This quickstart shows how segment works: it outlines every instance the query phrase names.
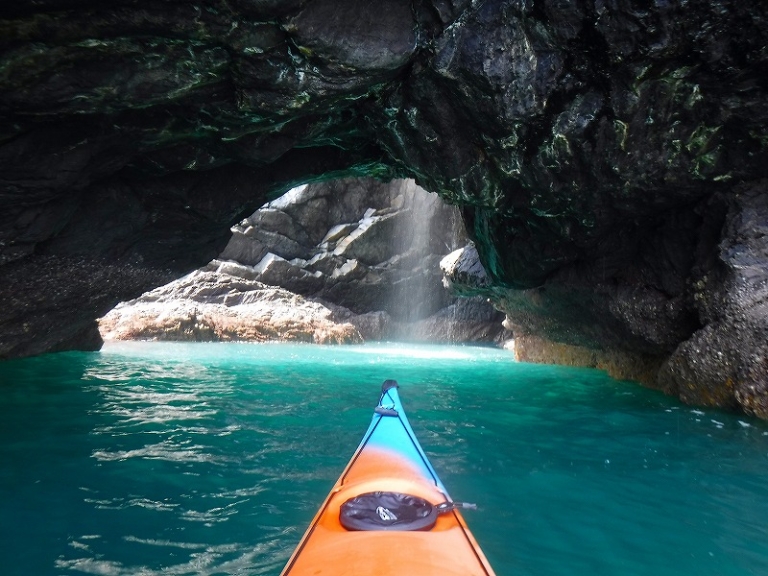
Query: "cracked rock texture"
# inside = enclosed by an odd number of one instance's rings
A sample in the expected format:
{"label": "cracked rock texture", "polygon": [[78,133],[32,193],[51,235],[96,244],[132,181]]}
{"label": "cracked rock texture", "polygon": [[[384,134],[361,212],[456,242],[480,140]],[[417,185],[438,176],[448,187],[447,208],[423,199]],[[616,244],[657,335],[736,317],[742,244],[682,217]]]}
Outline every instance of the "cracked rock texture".
{"label": "cracked rock texture", "polygon": [[97,344],[94,319],[117,302],[211,261],[225,246],[231,226],[296,184],[345,176],[408,177],[461,208],[488,278],[481,292],[505,312],[518,338],[550,343],[586,359],[606,354],[629,359],[644,381],[697,404],[721,405],[766,417],[765,291],[766,265],[765,207],[768,136],[768,4],[723,0],[573,0],[382,0],[374,4],[349,0],[233,0],[171,1],[20,0],[0,6],[0,298],[0,355],[8,357]]}
{"label": "cracked rock texture", "polygon": [[219,272],[214,269],[199,269],[158,289],[145,293],[140,299],[120,304],[99,321],[101,333],[106,340],[129,340],[134,339],[180,341],[274,341],[325,344],[359,343],[363,340],[358,330],[350,323],[337,321],[334,312],[322,304],[305,299],[289,291],[240,276]]}
{"label": "cracked rock texture", "polygon": [[446,206],[437,195],[428,193],[410,180],[394,180],[388,183],[367,179],[353,178],[299,186],[264,206],[232,228],[233,235],[220,257],[193,273],[118,306],[98,322],[103,339],[305,341],[327,343],[394,340],[451,343],[501,342],[511,336],[503,326],[504,316],[481,297],[456,298],[443,285],[439,262],[446,252],[468,242],[457,207]]}

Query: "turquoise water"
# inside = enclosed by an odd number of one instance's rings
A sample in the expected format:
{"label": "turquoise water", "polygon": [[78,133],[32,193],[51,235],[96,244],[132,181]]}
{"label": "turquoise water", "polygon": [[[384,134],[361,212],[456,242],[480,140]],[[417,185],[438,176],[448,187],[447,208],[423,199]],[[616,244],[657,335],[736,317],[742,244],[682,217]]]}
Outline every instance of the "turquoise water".
{"label": "turquoise water", "polygon": [[479,508],[464,515],[498,575],[768,575],[768,424],[713,410],[696,410],[653,391],[610,379],[599,371],[516,364],[507,353],[489,348],[406,346],[327,347],[290,345],[124,343],[109,345],[101,353],[67,353],[0,363],[0,572],[4,575],[277,575],[365,431],[383,379],[396,378],[401,384],[401,396],[417,435],[453,498],[476,502]]}

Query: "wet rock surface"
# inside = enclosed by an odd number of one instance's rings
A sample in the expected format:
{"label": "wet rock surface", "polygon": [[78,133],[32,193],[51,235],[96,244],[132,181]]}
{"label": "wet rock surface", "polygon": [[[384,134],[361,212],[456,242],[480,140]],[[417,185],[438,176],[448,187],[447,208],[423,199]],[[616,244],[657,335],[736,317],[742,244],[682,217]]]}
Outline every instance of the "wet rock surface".
{"label": "wet rock surface", "polygon": [[738,408],[763,418],[768,418],[768,381],[765,377],[768,373],[768,181],[740,187],[735,196],[714,198],[713,204],[719,206],[724,215],[723,237],[715,252],[697,266],[693,292],[693,298],[704,326],[678,347],[664,365],[659,375],[659,384],[667,390],[692,403]]}
{"label": "wet rock surface", "polygon": [[[185,2],[23,0],[0,7],[0,243],[1,299],[13,304],[0,312],[0,355],[6,357],[66,348],[97,346],[93,319],[110,305],[136,296],[156,279],[186,273],[219,254],[228,241],[229,227],[296,184],[339,176],[408,177],[459,206],[489,278],[487,291],[520,334],[594,351],[622,351],[665,364],[654,384],[690,401],[717,404],[765,415],[765,353],[759,342],[766,326],[762,293],[764,236],[752,235],[765,191],[768,111],[768,5],[727,0],[559,2],[550,1],[386,0],[373,5],[345,0],[252,0]],[[743,248],[756,256],[748,266],[733,255]]]}
{"label": "wet rock surface", "polygon": [[337,321],[332,310],[316,302],[310,301],[278,287],[269,286],[254,280],[212,269],[201,269],[145,294],[139,299],[120,304],[99,320],[100,329],[105,339],[123,340],[198,341],[274,341],[325,344],[359,343],[363,340],[357,329],[350,323]]}
{"label": "wet rock surface", "polygon": [[[444,253],[468,242],[457,207],[446,206],[437,195],[428,193],[408,180],[394,180],[387,184],[368,179],[347,179],[298,187],[264,206],[232,229],[233,236],[221,255],[199,271],[118,306],[99,322],[104,339],[162,339],[265,340],[272,333],[277,341],[303,338],[320,343],[393,340],[456,343],[499,342],[511,336],[503,326],[504,316],[481,297],[459,299],[442,286],[443,273],[437,263]],[[317,328],[319,314],[314,309],[324,310],[322,330]],[[352,326],[358,330],[354,337],[343,332]],[[333,323],[346,324],[345,328],[331,329]],[[285,325],[285,334],[280,336],[278,326]]]}
{"label": "wet rock surface", "polygon": [[453,297],[443,289],[439,260],[448,252],[468,242],[461,218],[456,208],[444,204],[436,194],[429,194],[410,180],[395,180],[387,184],[368,179],[348,179],[296,188],[277,200],[269,203],[233,228],[233,237],[220,257],[251,266],[260,281],[282,287],[308,297],[317,298],[348,308],[356,314],[384,311],[395,321],[404,322],[423,319],[452,303]]}

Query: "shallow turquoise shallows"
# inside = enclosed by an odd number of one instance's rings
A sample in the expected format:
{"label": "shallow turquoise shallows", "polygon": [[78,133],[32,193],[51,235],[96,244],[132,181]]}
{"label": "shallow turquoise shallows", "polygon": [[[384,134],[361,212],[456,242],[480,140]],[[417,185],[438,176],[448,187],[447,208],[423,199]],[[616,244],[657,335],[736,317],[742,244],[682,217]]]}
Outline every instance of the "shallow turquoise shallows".
{"label": "shallow turquoise shallows", "polygon": [[499,576],[768,575],[768,424],[715,410],[695,410],[659,393],[610,379],[599,371],[516,364],[506,352],[488,348],[399,345],[346,347],[291,345],[113,343],[99,353],[66,353],[0,363],[0,573],[6,576],[79,575],[277,575],[365,432],[383,379],[398,379],[402,401],[421,444],[453,497],[479,504],[464,517]]}

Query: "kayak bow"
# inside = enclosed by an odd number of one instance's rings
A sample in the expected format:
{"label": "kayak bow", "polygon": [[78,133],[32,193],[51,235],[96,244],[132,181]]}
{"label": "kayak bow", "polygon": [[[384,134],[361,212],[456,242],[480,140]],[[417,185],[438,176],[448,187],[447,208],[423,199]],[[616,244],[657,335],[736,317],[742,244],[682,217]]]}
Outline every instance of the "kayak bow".
{"label": "kayak bow", "polygon": [[494,572],[464,521],[458,508],[471,506],[452,501],[416,438],[400,402],[396,381],[386,380],[382,386],[382,393],[369,427],[358,448],[313,520],[283,571],[281,576],[494,576]]}

